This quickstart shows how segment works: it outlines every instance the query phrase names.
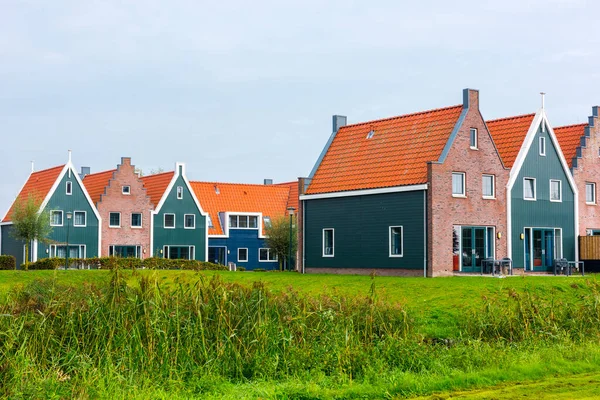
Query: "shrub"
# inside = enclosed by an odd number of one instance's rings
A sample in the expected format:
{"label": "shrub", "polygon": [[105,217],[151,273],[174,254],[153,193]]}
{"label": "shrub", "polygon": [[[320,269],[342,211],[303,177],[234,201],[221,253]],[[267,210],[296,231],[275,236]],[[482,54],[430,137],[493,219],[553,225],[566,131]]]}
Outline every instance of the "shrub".
{"label": "shrub", "polygon": [[236,268],[236,272],[237,271],[243,272],[246,271],[246,268],[241,266],[240,266]]}
{"label": "shrub", "polygon": [[12,270],[16,269],[16,260],[14,256],[10,255],[0,255],[0,270]]}

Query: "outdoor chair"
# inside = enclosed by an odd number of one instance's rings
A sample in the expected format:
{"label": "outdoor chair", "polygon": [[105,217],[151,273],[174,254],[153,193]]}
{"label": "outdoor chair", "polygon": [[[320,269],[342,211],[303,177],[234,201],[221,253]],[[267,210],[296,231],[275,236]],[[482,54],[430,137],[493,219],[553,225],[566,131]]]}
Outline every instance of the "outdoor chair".
{"label": "outdoor chair", "polygon": [[556,259],[554,262],[554,274],[556,277],[557,273],[559,275],[561,274],[570,275],[570,267],[568,262],[566,258],[562,258],[560,259]]}

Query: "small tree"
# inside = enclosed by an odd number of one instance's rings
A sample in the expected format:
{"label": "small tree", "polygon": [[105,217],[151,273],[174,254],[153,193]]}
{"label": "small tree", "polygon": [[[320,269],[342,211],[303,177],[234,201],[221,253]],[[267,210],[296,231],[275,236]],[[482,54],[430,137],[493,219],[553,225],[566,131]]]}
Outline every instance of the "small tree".
{"label": "small tree", "polygon": [[30,243],[35,240],[45,243],[48,243],[48,237],[52,231],[50,224],[50,217],[47,211],[39,212],[41,202],[35,195],[31,194],[25,199],[17,199],[15,203],[11,217],[13,224],[11,235],[15,238],[25,242],[25,269],[28,269],[30,247]]}
{"label": "small tree", "polygon": [[[283,216],[276,219],[272,220],[270,226],[265,226],[266,242],[269,247],[278,257],[280,270],[283,270],[283,261],[289,257],[290,243],[290,217]],[[291,244],[292,248],[292,255],[295,254],[297,246],[297,228],[295,223],[292,223],[292,235],[291,233],[292,240]]]}

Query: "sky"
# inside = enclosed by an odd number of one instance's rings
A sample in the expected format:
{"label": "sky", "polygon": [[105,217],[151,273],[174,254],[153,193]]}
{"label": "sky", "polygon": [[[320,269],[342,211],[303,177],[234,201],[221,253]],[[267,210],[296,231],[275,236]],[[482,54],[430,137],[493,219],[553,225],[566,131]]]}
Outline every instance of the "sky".
{"label": "sky", "polygon": [[267,177],[279,183],[308,175],[332,131],[331,115],[346,115],[352,123],[460,104],[464,88],[480,89],[480,109],[485,120],[535,112],[541,105],[539,92],[546,92],[545,109],[553,126],[587,122],[592,106],[600,104],[600,2],[579,0],[427,1],[279,0],[275,1],[89,0],[0,0],[0,214],[4,215],[30,173],[32,159],[37,171],[66,163],[70,149],[75,167],[90,166],[93,173],[114,168],[125,155],[146,174],[159,169],[172,170],[176,162],[185,162],[189,180],[260,183]]}

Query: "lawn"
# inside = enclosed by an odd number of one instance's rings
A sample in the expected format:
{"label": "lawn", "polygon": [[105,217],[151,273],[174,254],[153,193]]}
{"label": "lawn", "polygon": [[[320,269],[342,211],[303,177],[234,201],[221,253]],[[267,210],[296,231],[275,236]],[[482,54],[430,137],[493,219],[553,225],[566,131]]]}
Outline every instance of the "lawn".
{"label": "lawn", "polygon": [[[123,271],[119,278],[129,289],[111,283],[112,271],[0,271],[1,328],[6,332],[1,342],[0,377],[9,397],[201,398],[407,398],[421,395],[425,398],[514,398],[529,394],[538,398],[573,398],[577,386],[576,398],[590,397],[599,387],[600,346],[600,298],[596,276],[551,277],[547,276],[420,278],[320,275],[263,272]],[[25,345],[9,339],[17,335]],[[113,293],[102,291],[113,286]]]}

